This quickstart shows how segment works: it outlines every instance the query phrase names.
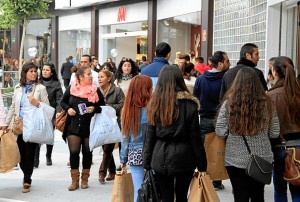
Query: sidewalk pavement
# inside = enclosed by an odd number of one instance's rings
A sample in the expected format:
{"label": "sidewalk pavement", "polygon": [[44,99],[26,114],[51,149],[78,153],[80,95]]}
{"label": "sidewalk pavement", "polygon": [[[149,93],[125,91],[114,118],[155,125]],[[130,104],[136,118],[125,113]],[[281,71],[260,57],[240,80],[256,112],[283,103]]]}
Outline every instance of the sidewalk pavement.
{"label": "sidewalk pavement", "polygon": [[[63,142],[60,132],[56,131],[55,134],[55,142],[52,156],[53,166],[46,166],[46,160],[45,156],[46,152],[46,146],[42,144],[40,156],[40,163],[39,168],[33,170],[32,183],[31,191],[28,193],[22,193],[22,170],[13,170],[12,172],[4,174],[0,174],[0,202],[48,202],[52,201],[59,202],[78,202],[82,201],[95,202],[110,202],[113,185],[113,181],[107,182],[103,185],[98,182],[98,173],[99,167],[102,157],[100,154],[100,148],[95,149],[93,153],[93,160],[94,164],[92,166],[89,181],[89,188],[84,190],[80,189],[73,191],[68,191],[68,187],[71,183],[70,170],[67,166],[69,155],[68,146]],[[234,201],[233,198],[231,185],[229,180],[222,181],[226,189],[217,192],[221,202],[230,202]],[[274,201],[273,196],[273,185],[268,185],[265,189],[265,201],[268,202]],[[114,150],[114,154],[116,165],[119,165],[119,159],[118,150]]]}

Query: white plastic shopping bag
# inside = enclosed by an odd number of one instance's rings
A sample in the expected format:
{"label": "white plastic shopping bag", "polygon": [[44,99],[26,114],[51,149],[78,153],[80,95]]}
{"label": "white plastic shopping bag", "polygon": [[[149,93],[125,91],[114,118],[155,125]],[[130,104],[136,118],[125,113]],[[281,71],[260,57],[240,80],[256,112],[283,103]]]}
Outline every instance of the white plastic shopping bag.
{"label": "white plastic shopping bag", "polygon": [[116,143],[121,141],[122,135],[119,128],[115,109],[110,106],[101,106],[103,112],[95,114],[91,121],[90,126],[90,128],[89,147],[91,151],[95,148],[101,146],[105,144]]}
{"label": "white plastic shopping bag", "polygon": [[38,108],[33,105],[29,104],[31,103],[26,103],[23,108],[24,115],[23,118],[23,138],[25,142],[30,142],[44,144],[53,144],[54,142],[54,137],[53,126],[51,121],[55,110],[54,108],[44,103],[41,103],[41,107]]}

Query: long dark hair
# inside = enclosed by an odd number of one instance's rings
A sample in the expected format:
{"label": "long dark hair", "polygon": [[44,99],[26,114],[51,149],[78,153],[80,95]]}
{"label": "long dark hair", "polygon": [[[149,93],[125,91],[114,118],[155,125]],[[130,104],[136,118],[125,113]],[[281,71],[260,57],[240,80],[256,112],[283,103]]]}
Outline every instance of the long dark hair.
{"label": "long dark hair", "polygon": [[292,61],[290,58],[284,56],[280,56],[280,57],[275,58],[273,65],[273,70],[277,72],[279,77],[279,78],[284,79],[285,98],[288,105],[289,111],[293,120],[290,121],[292,121],[296,119],[296,117],[300,118],[300,112],[299,108],[300,104],[300,85],[298,81],[297,80]]}
{"label": "long dark hair", "polygon": [[225,95],[224,100],[228,100],[227,101],[228,121],[230,133],[238,135],[244,135],[255,136],[259,132],[263,131],[266,125],[270,126],[274,109],[274,106],[270,98],[266,94],[262,86],[258,76],[256,72],[250,68],[246,67],[239,70],[231,87]]}
{"label": "long dark hair", "polygon": [[[51,75],[51,80],[58,81],[58,77],[56,72],[54,64],[50,63],[47,63],[42,66],[44,67],[45,66],[49,66],[50,67]],[[44,79],[43,75],[41,73],[41,81],[45,80]]]}
{"label": "long dark hair", "polygon": [[165,65],[161,71],[159,75],[156,87],[152,97],[147,106],[147,117],[149,122],[154,126],[158,118],[160,119],[163,127],[167,126],[172,124],[173,120],[177,120],[179,116],[179,110],[177,98],[177,92],[182,91],[188,91],[179,67],[176,65]]}
{"label": "long dark hair", "polygon": [[128,137],[131,131],[133,133],[134,137],[138,137],[140,126],[140,124],[141,108],[146,106],[148,103],[150,99],[152,91],[152,81],[150,77],[143,75],[136,75],[131,81],[128,90],[128,92],[125,99],[121,117],[122,125],[122,134]]}
{"label": "long dark hair", "polygon": [[122,67],[125,62],[129,62],[131,65],[131,73],[133,77],[137,75],[138,75],[138,69],[134,61],[130,58],[125,58],[127,59],[122,60],[119,64],[116,74],[116,78],[118,83],[122,80],[123,70],[122,72]]}
{"label": "long dark hair", "polygon": [[[26,79],[27,72],[32,68],[36,68],[34,69],[38,70],[38,66],[34,63],[32,62],[28,62],[26,63],[22,66],[22,67],[20,79],[20,84],[21,86],[25,86],[27,82]],[[37,84],[38,82],[38,76],[37,74],[36,80],[33,82]]]}

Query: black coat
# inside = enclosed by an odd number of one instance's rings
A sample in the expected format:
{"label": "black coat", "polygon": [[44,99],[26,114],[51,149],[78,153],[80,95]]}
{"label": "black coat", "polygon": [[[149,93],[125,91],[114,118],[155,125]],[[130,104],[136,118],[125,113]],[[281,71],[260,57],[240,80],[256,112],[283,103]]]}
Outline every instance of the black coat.
{"label": "black coat", "polygon": [[71,77],[71,73],[72,75],[71,69],[73,66],[74,65],[70,62],[68,61],[62,64],[61,72],[61,75],[63,79],[70,79]]}
{"label": "black coat", "polygon": [[[69,108],[73,108],[76,112],[76,116],[70,116],[68,115],[65,127],[63,134],[63,139],[66,140],[67,135],[70,134],[76,135],[82,137],[89,137],[90,131],[90,122],[95,113],[101,113],[102,110],[100,106],[101,106],[105,105],[103,96],[99,89],[97,89],[97,93],[99,97],[99,101],[95,103],[93,103],[89,102],[87,98],[82,98],[76,97],[70,94],[70,86],[69,86],[63,96],[61,103],[61,107],[67,112]],[[82,115],[80,115],[78,105],[78,104],[85,103],[86,107],[93,106],[95,107],[94,113],[87,113]]]}
{"label": "black coat", "polygon": [[60,103],[62,99],[63,95],[63,94],[60,82],[57,80],[52,80],[48,81],[42,80],[41,82],[46,88],[48,96],[48,99],[51,107],[55,108],[55,112],[57,112],[61,111],[61,108]]}
{"label": "black coat", "polygon": [[199,171],[206,171],[206,157],[203,140],[201,136],[198,115],[198,110],[195,102],[188,99],[178,100],[179,108],[179,116],[178,120],[173,122],[170,126],[163,127],[159,119],[157,121],[155,126],[148,124],[144,138],[143,157],[143,165],[145,169],[152,169],[157,172],[164,175],[176,175],[176,174],[188,171],[192,171],[197,167]]}

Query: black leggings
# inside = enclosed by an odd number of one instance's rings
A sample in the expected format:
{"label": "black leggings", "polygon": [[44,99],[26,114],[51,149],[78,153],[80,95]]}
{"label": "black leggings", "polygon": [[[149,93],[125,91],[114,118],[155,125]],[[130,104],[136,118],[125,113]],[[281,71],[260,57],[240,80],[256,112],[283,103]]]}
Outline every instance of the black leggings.
{"label": "black leggings", "polygon": [[176,196],[176,201],[181,202],[186,202],[187,200],[187,195],[189,187],[190,184],[193,176],[194,171],[188,171],[190,172],[186,172],[180,173],[176,175],[170,175],[170,176],[157,173],[158,172],[155,173],[158,186],[160,191],[162,202],[174,202],[174,192]]}
{"label": "black leggings", "polygon": [[89,138],[85,138],[78,136],[74,135],[70,135],[67,137],[70,154],[70,161],[71,169],[77,169],[79,168],[79,164],[80,158],[79,156],[81,147],[82,147],[82,156],[83,154],[82,165],[83,169],[89,169],[91,168],[92,158],[93,157],[92,153],[89,148]]}
{"label": "black leggings", "polygon": [[242,169],[231,166],[227,166],[226,168],[232,185],[234,196],[234,198],[235,202],[249,202],[250,198],[252,202],[264,202],[264,189],[265,185],[251,178],[245,174],[245,169]]}

